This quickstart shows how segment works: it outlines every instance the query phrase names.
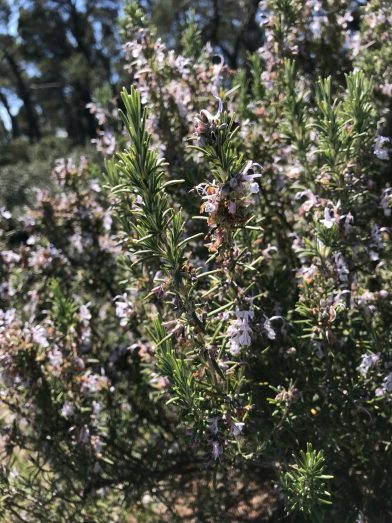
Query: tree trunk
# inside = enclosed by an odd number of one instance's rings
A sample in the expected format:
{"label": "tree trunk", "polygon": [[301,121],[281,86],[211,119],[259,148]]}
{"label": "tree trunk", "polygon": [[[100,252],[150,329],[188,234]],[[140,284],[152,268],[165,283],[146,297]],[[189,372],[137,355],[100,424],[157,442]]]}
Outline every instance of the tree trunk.
{"label": "tree trunk", "polygon": [[16,117],[12,114],[7,98],[4,94],[4,93],[0,91],[0,101],[4,107],[10,119],[12,128],[12,138],[14,139],[19,137],[20,136],[20,132],[18,122]]}
{"label": "tree trunk", "polygon": [[15,79],[17,92],[23,103],[25,108],[28,125],[28,135],[31,142],[38,141],[41,137],[40,127],[37,114],[34,107],[29,89],[24,80],[20,69],[16,61],[12,55],[5,51],[4,55],[6,60]]}

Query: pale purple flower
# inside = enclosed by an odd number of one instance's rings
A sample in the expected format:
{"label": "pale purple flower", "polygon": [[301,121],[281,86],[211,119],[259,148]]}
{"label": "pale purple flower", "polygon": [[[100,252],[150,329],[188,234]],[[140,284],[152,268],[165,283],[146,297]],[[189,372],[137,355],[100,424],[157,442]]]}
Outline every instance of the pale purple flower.
{"label": "pale purple flower", "polygon": [[83,377],[83,380],[81,388],[81,392],[85,394],[94,394],[98,392],[103,388],[107,386],[108,381],[107,377],[103,375],[94,374],[90,371],[87,371]]}
{"label": "pale purple flower", "polygon": [[75,232],[74,234],[69,237],[69,239],[70,243],[75,250],[76,251],[79,253],[82,253],[83,251],[83,242],[81,234],[79,232]]}
{"label": "pale purple flower", "polygon": [[90,438],[90,430],[88,426],[86,425],[85,425],[80,429],[79,434],[79,441],[84,444],[86,444],[89,442]]}
{"label": "pale purple flower", "polygon": [[257,166],[258,167],[260,168],[260,166],[250,160],[251,161],[248,161],[244,169],[241,174],[241,181],[246,182],[248,183],[249,191],[251,194],[255,194],[259,192],[260,188],[258,183],[254,181],[256,178],[260,178],[262,176],[261,173],[253,173],[253,172],[249,174],[250,169],[251,170],[253,171],[253,167]]}
{"label": "pale purple flower", "polygon": [[115,152],[116,142],[115,137],[111,131],[106,130],[104,131],[99,131],[97,140],[92,138],[91,143],[95,143],[97,151],[101,153],[106,156],[111,156]]}
{"label": "pale purple flower", "polygon": [[392,97],[392,83],[386,82],[386,83],[381,85],[380,88],[382,92],[385,96]]}
{"label": "pale purple flower", "polygon": [[123,293],[123,294],[115,297],[114,300],[116,304],[116,314],[119,319],[120,317],[120,325],[123,326],[127,325],[129,318],[133,311],[133,307],[132,303],[128,299],[127,293]]}
{"label": "pale purple flower", "polygon": [[381,386],[379,387],[375,390],[375,394],[377,397],[381,397],[387,393],[391,393],[392,391],[392,372],[390,372],[384,379]]}
{"label": "pale purple flower", "polygon": [[302,203],[301,207],[306,213],[310,211],[313,206],[317,205],[318,200],[317,199],[317,198],[312,191],[308,190],[304,190],[304,191],[297,192],[295,195],[295,199],[297,200],[301,199],[305,196],[307,198],[304,203]]}
{"label": "pale purple flower", "polygon": [[69,418],[73,416],[75,411],[74,405],[70,402],[69,401],[65,401],[61,410],[60,413],[62,417]]}
{"label": "pale purple flower", "polygon": [[381,207],[383,210],[384,214],[386,217],[390,217],[392,213],[392,188],[387,188],[383,190],[382,196],[380,202]]}
{"label": "pale purple flower", "polygon": [[94,400],[92,403],[93,413],[96,415],[100,413],[102,409],[102,406],[100,402]]}
{"label": "pale purple flower", "polygon": [[[100,474],[98,473],[102,472],[102,468],[99,462],[97,460],[94,464],[93,471],[96,474]],[[97,449],[94,450],[98,453]]]}
{"label": "pale purple flower", "polygon": [[16,309],[12,308],[12,309],[5,310],[0,309],[0,334],[4,334],[12,324],[15,320],[16,314]]}
{"label": "pale purple flower", "polygon": [[110,232],[112,227],[113,219],[111,214],[110,211],[106,211],[103,220],[103,226],[105,230],[105,231]]}
{"label": "pale purple flower", "polygon": [[12,467],[9,474],[10,479],[13,480],[17,479],[19,476],[19,471],[15,468],[17,467]]}
{"label": "pale purple flower", "polygon": [[378,159],[385,161],[389,160],[389,153],[387,145],[390,141],[390,138],[379,135],[377,135],[375,142],[374,149],[374,153]]}
{"label": "pale purple flower", "polygon": [[314,354],[320,359],[324,357],[324,351],[321,342],[314,340],[312,343],[313,351],[314,349]]}
{"label": "pale purple flower", "polygon": [[392,372],[391,372],[384,378],[383,383],[384,390],[388,393],[392,392]]}
{"label": "pale purple flower", "polygon": [[349,234],[351,231],[353,226],[354,220],[354,219],[353,215],[349,212],[345,215],[342,215],[340,219],[343,223],[343,227],[346,234]]}
{"label": "pale purple flower", "polygon": [[372,241],[370,245],[370,254],[371,260],[375,261],[379,260],[379,254],[377,251],[384,249],[384,243],[381,232],[387,231],[385,227],[380,227],[376,224],[373,224],[371,232],[371,237]]}
{"label": "pale purple flower", "polygon": [[251,194],[256,194],[260,192],[260,188],[258,183],[256,182],[250,182],[249,185],[249,189]]}
{"label": "pale purple flower", "polygon": [[242,347],[248,347],[251,343],[251,335],[252,331],[250,326],[249,321],[253,319],[254,315],[254,310],[244,311],[240,311],[237,307],[236,312],[236,318],[229,327],[227,332],[230,339],[230,351],[233,356],[239,353]]}
{"label": "pale purple flower", "polygon": [[347,282],[348,280],[349,270],[346,262],[341,252],[337,252],[332,256],[334,257],[335,269],[338,274],[339,280],[342,282]]}
{"label": "pale purple flower", "polygon": [[90,321],[92,317],[89,307],[92,304],[89,302],[86,304],[81,304],[79,311],[79,317],[81,324],[81,340],[84,344],[88,344],[91,337],[91,332]]}
{"label": "pale purple flower", "polygon": [[37,240],[37,237],[34,235],[32,235],[26,240],[26,244],[30,246],[35,244]]}
{"label": "pale purple flower", "polygon": [[213,213],[217,209],[217,205],[216,201],[213,201],[212,198],[205,204],[204,209],[204,211],[209,214]]}
{"label": "pale purple flower", "polygon": [[49,343],[47,339],[47,329],[40,325],[32,325],[34,326],[30,326],[30,330],[32,341],[38,345],[44,348],[48,347]]}
{"label": "pale purple flower", "polygon": [[268,245],[265,249],[262,250],[262,254],[265,260],[270,260],[271,258],[271,253],[278,253],[278,248],[269,244]]}
{"label": "pale purple flower", "polygon": [[3,218],[7,220],[11,219],[12,215],[6,208],[2,207],[0,207],[0,214]]}
{"label": "pale purple flower", "polygon": [[21,256],[13,251],[9,250],[4,250],[0,252],[1,256],[7,264],[11,265],[15,265],[16,264],[20,261],[21,257]]}
{"label": "pale purple flower", "polygon": [[355,58],[359,53],[361,49],[361,36],[359,31],[347,31],[345,34],[345,46],[349,49],[351,50],[351,58]]}
{"label": "pale purple flower", "polygon": [[210,424],[209,425],[209,429],[213,434],[217,434],[218,430],[218,417],[215,416],[215,417],[209,419]]}
{"label": "pale purple flower", "polygon": [[103,446],[103,442],[101,438],[99,436],[95,435],[90,438],[91,444],[97,454],[100,454],[102,450]]}
{"label": "pale purple flower", "polygon": [[201,110],[200,114],[196,117],[195,126],[195,133],[198,137],[201,145],[205,145],[206,138],[216,131],[217,127],[219,124],[221,114],[223,110],[223,104],[221,99],[217,96],[214,97],[218,100],[218,108],[217,112],[213,115],[207,110]]}
{"label": "pale purple flower", "polygon": [[217,187],[215,192],[209,193],[207,188],[211,187],[214,188],[214,185],[210,186],[205,183],[201,183],[194,188],[198,193],[202,195],[202,199],[204,200],[204,212],[210,214],[216,211],[218,209],[220,193]]}
{"label": "pale purple flower", "polygon": [[371,235],[373,245],[380,249],[384,248],[384,244],[381,233],[385,231],[387,229],[379,227],[376,223],[372,226]]}
{"label": "pale purple flower", "polygon": [[91,190],[98,193],[101,192],[101,187],[98,181],[99,180],[92,180],[89,185]]}
{"label": "pale purple flower", "polygon": [[380,356],[379,354],[370,353],[366,353],[361,356],[361,362],[357,369],[364,377],[366,377],[368,372],[372,366],[373,367],[379,360]]}
{"label": "pale purple flower", "polygon": [[236,203],[234,201],[230,201],[228,205],[228,210],[230,214],[235,214],[236,212]]}
{"label": "pale purple flower", "polygon": [[332,228],[335,223],[335,215],[334,210],[329,207],[326,207],[325,206],[323,216],[324,214],[324,218],[319,221],[328,229]]}
{"label": "pale purple flower", "polygon": [[277,317],[268,318],[267,316],[264,316],[265,320],[264,318],[263,328],[265,332],[267,335],[268,339],[273,340],[277,339],[276,338],[276,333],[272,326],[271,321]]}
{"label": "pale purple flower", "polygon": [[90,113],[94,115],[97,120],[99,126],[106,124],[107,118],[106,110],[97,104],[93,102],[89,102],[91,103],[86,104],[86,108],[90,111]]}
{"label": "pale purple flower", "polygon": [[218,443],[220,442],[214,441],[212,444],[212,455],[214,460],[217,460],[223,452],[223,449],[221,444]]}
{"label": "pale purple flower", "polygon": [[43,247],[38,249],[37,251],[32,253],[28,261],[28,265],[31,267],[40,268],[48,268],[55,258],[64,260],[63,256],[58,249],[51,244],[50,243],[47,247]]}
{"label": "pale purple flower", "polygon": [[48,352],[48,359],[51,366],[56,369],[59,369],[61,365],[63,362],[63,357],[62,353],[59,349],[55,348]]}
{"label": "pale purple flower", "polygon": [[338,21],[339,25],[345,28],[347,28],[348,24],[353,21],[353,13],[350,11],[346,11],[343,16],[341,15],[338,16]]}
{"label": "pale purple flower", "polygon": [[88,325],[92,317],[91,313],[89,309],[89,308],[91,304],[89,301],[87,304],[84,304],[80,306],[79,315],[80,320],[84,325]]}
{"label": "pale purple flower", "polygon": [[244,422],[232,422],[231,427],[231,434],[236,437],[237,436],[241,433],[245,424]]}

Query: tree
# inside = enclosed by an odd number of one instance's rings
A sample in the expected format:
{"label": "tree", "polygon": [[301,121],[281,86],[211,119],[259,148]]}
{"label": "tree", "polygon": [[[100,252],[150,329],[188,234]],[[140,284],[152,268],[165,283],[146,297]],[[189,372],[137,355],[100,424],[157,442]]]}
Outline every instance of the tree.
{"label": "tree", "polygon": [[1,100],[2,104],[10,117],[14,136],[19,134],[18,127],[16,121],[12,116],[10,105],[7,96],[4,91],[5,85],[11,88],[23,103],[26,119],[26,133],[31,141],[35,141],[39,139],[41,135],[40,124],[32,94],[26,74],[23,69],[19,46],[15,37],[10,32],[10,24],[11,10],[9,4],[4,0],[0,4],[0,26],[1,30],[0,37],[0,54],[3,90]]}

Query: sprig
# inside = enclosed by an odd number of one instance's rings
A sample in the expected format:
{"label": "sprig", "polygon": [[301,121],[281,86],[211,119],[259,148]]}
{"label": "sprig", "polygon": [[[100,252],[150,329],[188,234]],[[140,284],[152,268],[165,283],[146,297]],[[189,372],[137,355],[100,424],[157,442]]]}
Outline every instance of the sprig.
{"label": "sprig", "polygon": [[289,513],[299,512],[304,514],[310,521],[319,522],[323,521],[323,516],[321,506],[331,504],[331,495],[326,489],[326,481],[333,478],[333,476],[325,474],[325,459],[323,451],[317,451],[313,448],[311,443],[307,443],[307,447],[306,451],[301,451],[299,457],[293,455],[294,461],[290,466],[289,470],[285,471],[281,476],[281,484],[288,498],[287,505]]}

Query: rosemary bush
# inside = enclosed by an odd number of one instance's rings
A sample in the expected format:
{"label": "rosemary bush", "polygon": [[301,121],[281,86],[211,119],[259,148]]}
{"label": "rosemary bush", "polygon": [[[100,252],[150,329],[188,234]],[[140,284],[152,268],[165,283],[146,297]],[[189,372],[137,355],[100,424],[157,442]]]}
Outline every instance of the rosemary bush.
{"label": "rosemary bush", "polygon": [[[119,100],[98,99],[88,107],[97,116],[100,132],[95,146],[107,158],[104,175],[94,163],[59,160],[53,171],[57,192],[39,191],[35,206],[18,219],[2,208],[0,315],[2,378],[2,424],[1,515],[4,521],[207,521],[298,521],[387,522],[392,516],[389,486],[392,373],[391,364],[392,319],[391,296],[392,275],[390,233],[392,211],[391,164],[391,57],[385,52],[392,13],[388,2],[373,1],[364,6],[345,2],[270,0],[259,5],[266,43],[235,73],[202,42],[194,14],[181,41],[181,54],[165,47],[141,9],[131,2],[123,22],[124,48],[131,86],[122,90]],[[360,30],[349,24],[359,18]]]}

